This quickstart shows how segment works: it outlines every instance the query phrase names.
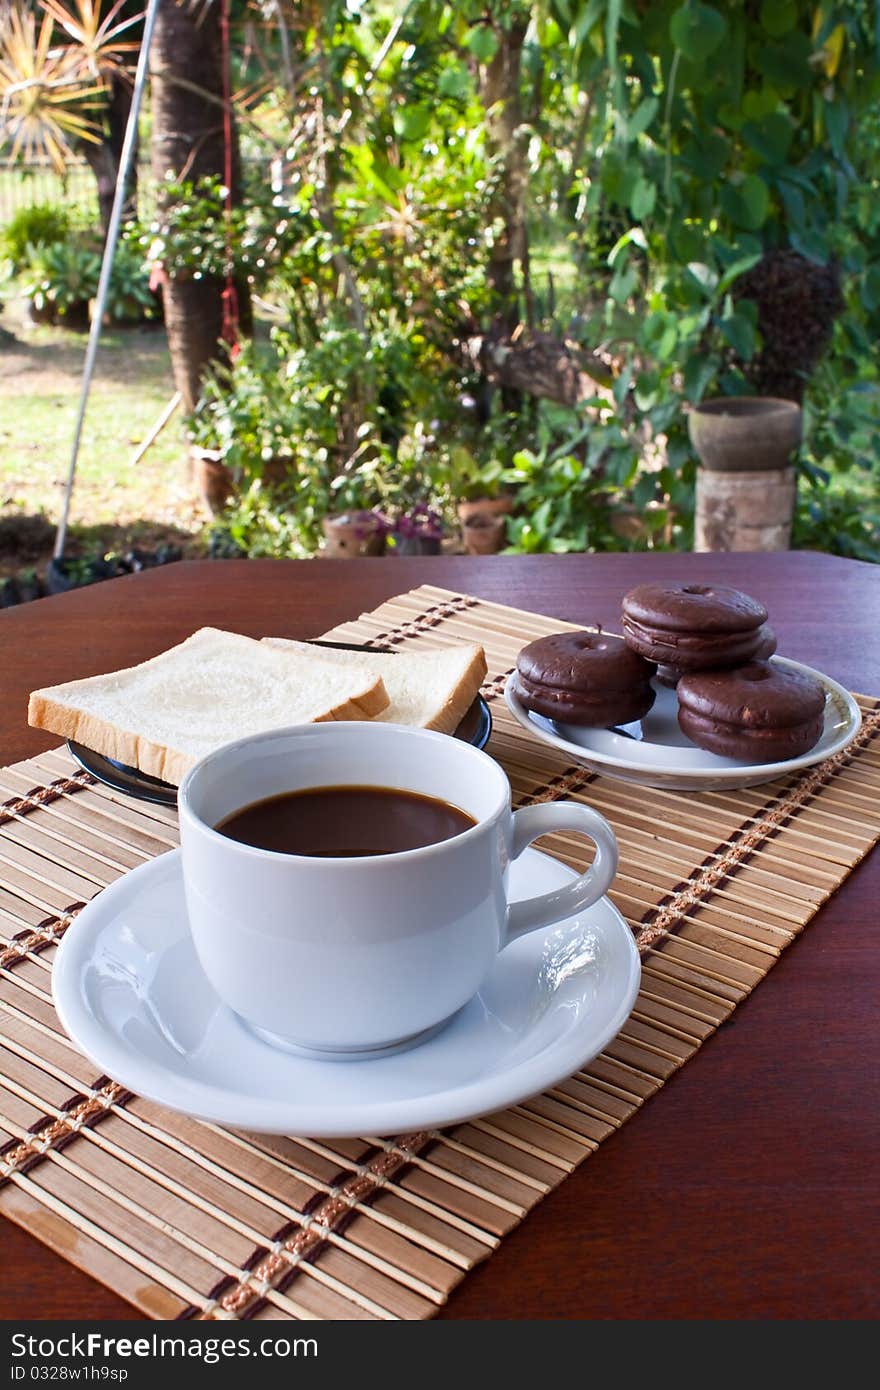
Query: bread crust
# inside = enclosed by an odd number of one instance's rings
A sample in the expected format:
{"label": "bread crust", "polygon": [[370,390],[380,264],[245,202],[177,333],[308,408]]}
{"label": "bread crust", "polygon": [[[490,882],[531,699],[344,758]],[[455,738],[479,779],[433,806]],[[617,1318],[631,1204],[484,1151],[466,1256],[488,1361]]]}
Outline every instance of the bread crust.
{"label": "bread crust", "polygon": [[[453,648],[458,652],[469,652],[469,659],[456,684],[444,703],[420,727],[448,734],[453,734],[478,694],[488,670],[484,649],[478,644],[460,643],[441,649],[445,652]],[[361,659],[358,650],[340,651],[334,648],[332,660],[334,665],[356,665]],[[302,649],[303,643],[290,639],[269,637],[263,639],[264,644],[280,649]],[[406,653],[373,652],[366,648],[364,654],[378,664],[378,659],[385,658],[389,664],[389,669],[393,669],[392,663],[404,657]],[[315,653],[316,659],[329,659],[329,652],[318,649]],[[429,661],[432,652],[419,650],[418,655]]]}
{"label": "bread crust", "polygon": [[485,654],[482,647],[475,645],[470,661],[459,685],[442,708],[424,727],[436,731],[449,734],[454,732],[479,692],[488,670]]}

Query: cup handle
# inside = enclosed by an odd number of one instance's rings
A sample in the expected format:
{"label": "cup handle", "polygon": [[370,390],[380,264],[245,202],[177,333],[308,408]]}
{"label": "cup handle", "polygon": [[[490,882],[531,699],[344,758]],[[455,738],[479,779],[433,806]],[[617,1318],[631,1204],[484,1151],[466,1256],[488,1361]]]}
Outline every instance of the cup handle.
{"label": "cup handle", "polygon": [[617,842],[609,823],[597,812],[577,802],[564,801],[544,803],[518,810],[513,815],[512,859],[516,859],[531,842],[544,834],[563,830],[583,833],[595,842],[596,853],[593,863],[585,873],[560,888],[510,905],[508,910],[507,929],[503,946],[532,931],[573,915],[595,902],[607,891],[615,876],[618,860]]}

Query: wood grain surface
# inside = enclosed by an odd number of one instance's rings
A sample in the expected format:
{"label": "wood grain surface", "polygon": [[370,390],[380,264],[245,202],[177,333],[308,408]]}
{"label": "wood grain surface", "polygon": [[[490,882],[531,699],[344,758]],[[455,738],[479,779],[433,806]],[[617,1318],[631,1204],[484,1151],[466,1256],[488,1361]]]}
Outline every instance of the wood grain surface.
{"label": "wood grain surface", "polygon": [[[749,999],[643,1111],[559,1187],[453,1295],[441,1318],[861,1319],[875,1317],[878,1304],[878,1189],[875,1166],[880,1136],[876,1028],[880,959],[877,947],[880,855],[859,867]],[[155,654],[205,623],[260,635],[313,636],[425,581],[564,619],[617,627],[621,593],[638,583],[665,577],[735,584],[765,601],[783,654],[814,665],[858,692],[880,695],[880,569],[816,553],[767,555],[640,555],[399,559],[326,562],[229,561],[177,564],[0,613],[0,761],[6,765],[58,742],[26,725],[27,695],[33,688],[128,665]],[[133,1316],[129,1306],[7,1222],[1,1230],[0,1318],[120,1318]]]}

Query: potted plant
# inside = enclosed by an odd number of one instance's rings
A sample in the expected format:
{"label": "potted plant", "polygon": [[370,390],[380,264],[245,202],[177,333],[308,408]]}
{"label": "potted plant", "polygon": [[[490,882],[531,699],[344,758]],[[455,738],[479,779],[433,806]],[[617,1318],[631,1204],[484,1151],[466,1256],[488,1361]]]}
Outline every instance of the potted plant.
{"label": "potted plant", "polygon": [[508,512],[500,512],[496,514],[487,511],[477,510],[462,519],[462,538],[467,554],[480,555],[497,554],[506,544]]}
{"label": "potted plant", "polygon": [[798,403],[780,398],[744,396],[712,399],[693,407],[688,414],[688,433],[701,465],[697,475],[694,549],[698,551],[771,551],[789,549],[796,496],[796,476],[793,458],[802,437],[802,410]]}
{"label": "potted plant", "polygon": [[100,274],[101,258],[97,251],[76,238],[30,248],[29,263],[22,280],[22,291],[29,302],[31,317],[37,322],[59,324],[78,329],[88,327],[90,303],[96,293]]}
{"label": "potted plant", "polygon": [[442,514],[435,508],[424,502],[418,502],[396,514],[390,524],[390,533],[394,553],[401,556],[422,555],[435,555],[440,553],[444,530]]}
{"label": "potted plant", "polygon": [[385,553],[388,530],[387,519],[377,510],[354,507],[325,516],[322,523],[325,541],[322,553],[326,558],[352,558],[378,556]]}
{"label": "potted plant", "polygon": [[797,486],[795,456],[802,442],[802,401],[804,389],[831,337],[834,321],[843,304],[838,266],[816,264],[792,249],[769,250],[734,283],[733,298],[750,310],[757,333],[758,351],[733,361],[746,394],[712,398],[692,407],[688,415],[688,433],[701,465],[697,474],[695,533],[696,551],[734,550],[765,551],[789,548]]}
{"label": "potted plant", "polygon": [[205,379],[200,400],[188,423],[191,478],[200,498],[213,517],[219,514],[244,490],[257,481],[272,489],[287,487],[295,478],[295,437],[289,398],[276,358],[260,362],[251,346],[245,346],[232,365],[216,367]]}
{"label": "potted plant", "polygon": [[470,449],[461,444],[450,449],[451,486],[456,498],[456,511],[462,530],[462,537],[467,553],[478,554],[497,553],[505,543],[507,532],[507,519],[514,511],[514,495],[504,483],[504,465],[493,452],[485,463],[480,463]]}

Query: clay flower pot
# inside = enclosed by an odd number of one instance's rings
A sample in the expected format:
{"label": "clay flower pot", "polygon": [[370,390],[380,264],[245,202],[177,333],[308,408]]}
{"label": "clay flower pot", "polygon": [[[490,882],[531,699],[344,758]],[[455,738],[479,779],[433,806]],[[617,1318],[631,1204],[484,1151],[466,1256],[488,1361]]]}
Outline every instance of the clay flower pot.
{"label": "clay flower pot", "polygon": [[483,497],[460,501],[457,505],[457,515],[463,527],[467,525],[470,519],[475,516],[505,516],[513,513],[514,499],[510,494],[501,494],[494,497]]}
{"label": "clay flower pot", "polygon": [[462,531],[466,552],[475,555],[484,555],[497,553],[505,543],[506,535],[506,514],[493,515],[479,512],[470,516],[462,525]]}
{"label": "clay flower pot", "polygon": [[696,477],[695,551],[777,551],[789,548],[796,495],[796,472],[790,461],[802,438],[802,410],[796,402],[774,397],[737,397],[707,401],[692,409],[687,419],[690,437],[702,465]]}
{"label": "clay flower pot", "polygon": [[732,397],[712,399],[692,408],[688,414],[688,427],[690,439],[703,467],[711,472],[739,472],[762,471],[785,467],[802,438],[802,410],[796,402],[774,397]]}
{"label": "clay flower pot", "polygon": [[190,465],[192,482],[203,504],[213,517],[220,514],[235,494],[235,484],[231,471],[223,461],[220,451],[193,446],[190,450]]}
{"label": "clay flower pot", "polygon": [[329,558],[353,558],[367,556],[378,556],[384,554],[386,546],[385,526],[381,518],[369,511],[360,510],[347,512],[323,518],[322,526],[326,541],[322,554]]}

